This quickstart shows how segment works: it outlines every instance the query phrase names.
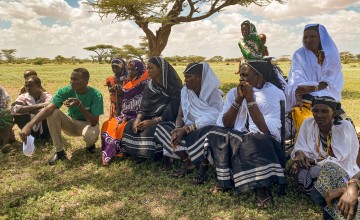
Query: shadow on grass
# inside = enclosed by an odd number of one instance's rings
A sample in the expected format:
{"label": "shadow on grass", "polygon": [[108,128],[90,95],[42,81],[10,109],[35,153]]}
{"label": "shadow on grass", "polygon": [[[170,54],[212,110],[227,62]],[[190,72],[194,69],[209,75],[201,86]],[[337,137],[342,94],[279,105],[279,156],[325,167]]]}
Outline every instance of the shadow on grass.
{"label": "shadow on grass", "polygon": [[[54,166],[49,166],[41,163],[31,164],[54,149],[42,145],[32,160],[16,153],[9,161],[14,165],[8,169],[5,174],[19,179],[2,179],[1,184],[10,184],[11,188],[0,194],[1,215],[6,215],[12,218],[26,218],[30,219],[39,218],[57,219],[61,218],[66,219],[74,218],[87,219],[91,218],[126,219],[130,218],[149,219],[176,219],[184,217],[190,219],[270,219],[289,218],[291,211],[299,208],[299,204],[312,203],[309,199],[288,187],[288,195],[284,197],[274,196],[275,205],[266,210],[258,210],[255,205],[256,200],[255,195],[252,191],[239,195],[234,191],[212,195],[209,192],[210,187],[215,184],[215,171],[211,171],[211,179],[201,186],[195,186],[189,183],[193,176],[189,176],[183,179],[170,178],[170,173],[161,169],[161,162],[156,162],[149,160],[140,160],[130,157],[114,160],[109,167],[103,167],[100,163],[101,152],[99,148],[95,154],[87,154],[84,148],[74,149],[71,159],[67,161],[61,161]],[[310,207],[303,205],[303,212]],[[286,211],[279,212],[280,207]]]}
{"label": "shadow on grass", "polygon": [[359,99],[360,99],[360,92],[355,91],[351,90],[343,90],[342,93],[342,99],[348,100]]}

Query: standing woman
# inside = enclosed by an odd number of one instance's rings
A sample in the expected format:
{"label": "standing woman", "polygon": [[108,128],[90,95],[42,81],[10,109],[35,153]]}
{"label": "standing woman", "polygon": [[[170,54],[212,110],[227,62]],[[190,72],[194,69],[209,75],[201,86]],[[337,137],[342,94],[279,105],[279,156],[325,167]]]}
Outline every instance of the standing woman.
{"label": "standing woman", "polygon": [[280,184],[284,184],[286,180],[284,174],[285,159],[283,150],[280,144],[281,134],[280,136],[281,120],[280,101],[285,99],[281,84],[275,70],[275,66],[270,61],[260,60],[255,61],[248,61],[241,66],[240,73],[240,82],[237,87],[230,90],[227,95],[224,107],[218,118],[217,123],[220,127],[215,127],[209,132],[208,139],[208,145],[213,158],[217,176],[217,185],[211,189],[212,192],[223,191],[235,187],[240,194],[251,189],[256,189],[257,195],[257,205],[260,207],[267,207],[271,201],[271,196],[268,191],[268,186],[275,183]]}
{"label": "standing woman", "polygon": [[337,47],[324,26],[320,24],[309,24],[305,26],[302,40],[303,46],[296,51],[295,52],[292,59],[292,63],[288,79],[288,83],[286,89],[287,111],[292,111],[292,118],[294,121],[296,131],[298,132],[303,121],[305,119],[311,115],[310,107],[313,96],[328,96],[333,97],[338,103],[341,99],[341,92],[343,88],[344,82],[341,63],[339,53]]}
{"label": "standing woman", "polygon": [[102,151],[102,164],[105,166],[109,165],[111,158],[115,156],[120,157],[124,155],[124,151],[121,140],[123,135],[124,129],[128,121],[136,117],[142,99],[143,93],[144,88],[148,81],[148,73],[144,64],[140,61],[136,60],[133,60],[128,63],[127,67],[127,71],[129,74],[129,81],[122,88],[122,111],[120,116],[111,118],[103,123],[101,131]]}
{"label": "standing woman", "polygon": [[121,106],[122,100],[121,102],[122,96],[121,89],[123,85],[125,85],[128,80],[128,76],[126,68],[126,62],[121,58],[114,58],[111,63],[112,70],[115,76],[111,76],[106,79],[105,87],[106,85],[110,94],[110,110],[109,119],[119,116],[121,113]]}
{"label": "standing woman", "polygon": [[147,66],[150,80],[144,89],[142,101],[136,118],[128,122],[125,128],[122,141],[123,141],[125,152],[135,157],[148,158],[155,160],[162,158],[163,151],[161,145],[157,145],[154,139],[154,135],[157,124],[163,121],[175,121],[180,102],[180,93],[182,86],[181,81],[175,70],[167,61],[160,57],[153,57],[149,59]]}
{"label": "standing woman", "polygon": [[257,33],[257,31],[255,25],[248,20],[245,20],[241,25],[241,30],[243,38],[241,40],[238,44],[239,47],[245,60],[259,59],[263,59],[263,54],[264,46],[259,37]]}
{"label": "standing woman", "polygon": [[156,140],[162,144],[164,148],[164,156],[175,158],[180,158],[183,162],[183,168],[179,170],[173,175],[181,177],[191,172],[196,168],[194,164],[198,164],[202,160],[204,152],[204,144],[207,133],[216,123],[217,118],[223,106],[222,92],[218,88],[220,85],[220,81],[208,63],[190,63],[186,68],[184,72],[185,84],[181,91],[181,102],[175,124],[172,122],[165,122],[160,124],[156,130],[155,136]]}

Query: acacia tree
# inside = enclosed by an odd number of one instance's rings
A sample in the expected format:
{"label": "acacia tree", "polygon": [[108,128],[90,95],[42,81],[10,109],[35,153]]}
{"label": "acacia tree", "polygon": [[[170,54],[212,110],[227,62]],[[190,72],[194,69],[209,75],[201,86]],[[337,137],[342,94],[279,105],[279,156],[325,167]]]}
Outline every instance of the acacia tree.
{"label": "acacia tree", "polygon": [[16,49],[2,49],[1,51],[3,56],[4,56],[8,63],[12,63],[14,61],[15,57],[15,55],[14,55],[16,51]]}
{"label": "acacia tree", "polygon": [[103,60],[104,56],[107,57],[111,56],[110,57],[111,60],[112,58],[112,57],[114,46],[110,45],[102,44],[100,44],[98,45],[82,48],[86,50],[95,52],[97,55],[98,62],[101,63]]}
{"label": "acacia tree", "polygon": [[128,45],[124,45],[123,47],[125,51],[125,53],[129,54],[130,57],[133,58],[139,59],[140,61],[144,62],[144,56],[146,56],[147,52],[147,50],[140,46],[141,47],[135,47],[131,45],[127,44]]}
{"label": "acacia tree", "polygon": [[[93,7],[95,12],[99,14],[101,18],[113,14],[115,15],[115,20],[121,21],[128,20],[133,20],[143,31],[146,35],[148,41],[149,51],[149,56],[161,55],[161,52],[165,49],[173,26],[183,23],[186,23],[203,20],[218,12],[219,12],[227,7],[235,5],[248,6],[253,3],[262,6],[267,5],[273,1],[281,2],[282,4],[283,0],[141,0],[137,1],[129,0],[96,0],[86,2]],[[160,27],[154,32],[148,27],[151,23],[160,25]]]}

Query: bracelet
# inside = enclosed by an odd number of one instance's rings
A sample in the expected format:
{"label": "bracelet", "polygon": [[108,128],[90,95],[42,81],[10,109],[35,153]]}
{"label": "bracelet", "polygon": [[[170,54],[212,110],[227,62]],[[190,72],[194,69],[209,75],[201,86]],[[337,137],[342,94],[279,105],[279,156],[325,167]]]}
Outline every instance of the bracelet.
{"label": "bracelet", "polygon": [[360,187],[360,180],[358,179],[350,179],[348,183],[347,184],[348,187],[351,183],[356,183],[359,191]]}
{"label": "bracelet", "polygon": [[233,104],[232,102],[231,108],[232,106],[235,110],[239,110],[240,109],[240,105],[238,103],[234,102]]}
{"label": "bracelet", "polygon": [[158,123],[162,121],[162,117],[161,116],[156,118],[155,117],[155,121]]}
{"label": "bracelet", "polygon": [[314,93],[315,92],[319,90],[319,86],[317,84],[314,89]]}
{"label": "bracelet", "polygon": [[253,102],[249,102],[247,105],[248,109],[249,109],[254,106],[258,104],[254,101]]}
{"label": "bracelet", "polygon": [[[193,124],[189,126],[186,127],[188,127],[189,131],[188,130],[187,134],[197,129],[196,125],[194,124]],[[185,128],[186,126],[182,126]],[[185,129],[185,130],[186,130],[187,129]]]}

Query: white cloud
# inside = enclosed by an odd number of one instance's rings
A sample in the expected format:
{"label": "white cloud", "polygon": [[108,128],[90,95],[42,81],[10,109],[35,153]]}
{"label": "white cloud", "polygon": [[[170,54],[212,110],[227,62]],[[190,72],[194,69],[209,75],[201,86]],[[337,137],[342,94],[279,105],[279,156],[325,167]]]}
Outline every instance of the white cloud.
{"label": "white cloud", "polygon": [[[259,33],[265,33],[268,39],[267,44],[271,56],[291,55],[297,48],[301,47],[302,33],[304,25],[308,23],[321,23],[325,25],[338,47],[339,51],[349,51],[356,54],[360,54],[360,48],[357,38],[360,34],[360,29],[354,26],[360,22],[360,13],[353,0],[322,0],[318,1],[304,0],[289,0],[285,6],[275,3],[263,8],[251,6],[247,8],[239,6],[232,7],[205,20],[178,25],[173,27],[167,46],[163,53],[164,56],[181,55],[201,55],[209,58],[216,55],[227,57],[240,57],[241,54],[237,44],[241,36],[240,25],[244,20],[249,19],[255,24]],[[82,48],[99,44],[109,44],[120,47],[125,44],[138,45],[140,41],[139,36],[146,35],[132,21],[113,22],[113,17],[105,18],[101,21],[97,13],[90,13],[90,6],[82,4],[77,8],[72,8],[63,0],[8,0],[0,2],[0,21],[11,21],[10,28],[0,29],[0,49],[17,49],[16,57],[48,57],[52,58],[59,54],[67,57],[74,56],[81,58],[89,57],[92,53]],[[56,20],[50,27],[41,22],[49,17]],[[152,30],[156,30],[159,25],[150,25]],[[348,5],[353,5],[354,10],[347,9]]]}
{"label": "white cloud", "polygon": [[249,6],[249,10],[253,12],[254,15],[262,16],[268,19],[275,20],[279,20],[290,19],[295,18],[300,16],[303,17],[314,15],[323,14],[328,14],[338,10],[344,9],[350,6],[359,4],[358,0],[316,0],[318,1],[310,0],[287,0],[284,5],[277,2],[273,2],[269,5],[265,7],[260,7],[253,4]]}

